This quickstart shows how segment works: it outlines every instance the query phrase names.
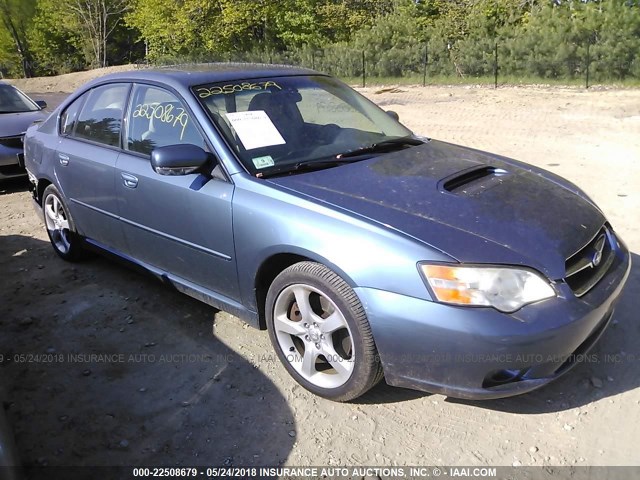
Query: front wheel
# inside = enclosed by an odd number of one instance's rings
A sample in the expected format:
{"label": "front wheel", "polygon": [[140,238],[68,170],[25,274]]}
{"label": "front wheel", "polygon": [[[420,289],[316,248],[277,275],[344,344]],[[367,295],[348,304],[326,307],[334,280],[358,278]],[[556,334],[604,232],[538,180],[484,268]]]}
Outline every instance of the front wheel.
{"label": "front wheel", "polygon": [[55,252],[63,259],[69,261],[77,261],[88,257],[88,252],[82,248],[82,241],[80,237],[76,232],[68,210],[62,199],[61,195],[55,186],[49,185],[44,191],[43,195],[42,206],[43,214],[46,227],[49,238]]}
{"label": "front wheel", "polygon": [[266,319],[271,341],[282,363],[295,380],[312,393],[336,401],[348,401],[359,397],[380,381],[383,375],[372,333],[363,308],[356,294],[342,278],[325,266],[314,262],[300,262],[286,269],[277,276],[268,291],[266,302]]}

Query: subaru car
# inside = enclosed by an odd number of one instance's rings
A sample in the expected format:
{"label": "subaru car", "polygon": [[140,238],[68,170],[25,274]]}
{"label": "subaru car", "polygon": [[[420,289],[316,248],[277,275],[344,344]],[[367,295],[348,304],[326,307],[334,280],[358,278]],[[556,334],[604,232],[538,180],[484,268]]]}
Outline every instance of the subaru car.
{"label": "subaru car", "polygon": [[47,106],[45,101],[34,101],[14,86],[0,81],[0,180],[9,178],[25,176],[23,149],[23,137],[28,127],[34,122],[44,120],[47,116],[41,110]]}
{"label": "subaru car", "polygon": [[168,69],[131,71],[103,76],[83,86],[59,106],[46,121],[26,131],[25,160],[34,195],[55,253],[67,261],[78,261],[95,249],[136,264],[177,290],[230,313],[267,332],[282,365],[297,382],[315,394],[337,401],[355,400],[383,379],[389,384],[462,398],[487,399],[516,395],[539,388],[569,371],[606,331],[630,269],[630,255],[621,238],[592,200],[572,183],[549,172],[509,158],[416,135],[399,122],[396,113],[386,112],[336,78],[307,69],[277,66],[220,64],[192,70]]}

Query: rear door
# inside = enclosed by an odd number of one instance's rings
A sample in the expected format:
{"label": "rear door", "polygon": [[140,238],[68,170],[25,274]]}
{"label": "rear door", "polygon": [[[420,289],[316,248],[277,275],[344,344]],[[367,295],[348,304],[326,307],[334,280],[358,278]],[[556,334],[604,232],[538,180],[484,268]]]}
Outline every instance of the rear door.
{"label": "rear door", "polygon": [[232,201],[234,186],[223,173],[214,177],[197,173],[179,176],[162,176],[153,171],[150,162],[150,153],[154,148],[168,145],[193,144],[208,150],[207,143],[183,101],[170,91],[155,86],[136,84],[133,89],[126,119],[126,138],[123,152],[116,162],[116,191],[120,206],[120,214],[130,255],[166,272],[235,300],[239,299],[232,226]]}
{"label": "rear door", "polygon": [[130,85],[126,83],[116,83],[96,87],[87,92],[66,108],[61,117],[60,132],[61,138],[56,154],[54,170],[63,194],[68,200],[68,206],[79,233],[111,249],[122,251],[126,248],[123,232],[118,219],[118,207],[115,195],[114,181],[116,160],[119,154],[122,119]]}

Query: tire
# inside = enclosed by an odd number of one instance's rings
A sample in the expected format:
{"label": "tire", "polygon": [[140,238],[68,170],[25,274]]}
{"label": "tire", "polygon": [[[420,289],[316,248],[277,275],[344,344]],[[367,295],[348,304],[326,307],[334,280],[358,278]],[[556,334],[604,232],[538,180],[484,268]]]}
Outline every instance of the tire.
{"label": "tire", "polygon": [[54,185],[48,185],[43,193],[42,204],[43,216],[48,236],[54,250],[62,259],[72,262],[83,260],[89,256],[88,252],[82,248],[82,239],[76,232],[74,224],[67,207],[62,199],[62,196]]}
{"label": "tire", "polygon": [[302,386],[316,395],[339,402],[346,402],[357,398],[377,384],[384,377],[370,326],[363,307],[354,291],[342,278],[324,265],[306,261],[292,265],[279,274],[272,283],[267,294],[265,313],[270,339],[279,358],[290,375]]}

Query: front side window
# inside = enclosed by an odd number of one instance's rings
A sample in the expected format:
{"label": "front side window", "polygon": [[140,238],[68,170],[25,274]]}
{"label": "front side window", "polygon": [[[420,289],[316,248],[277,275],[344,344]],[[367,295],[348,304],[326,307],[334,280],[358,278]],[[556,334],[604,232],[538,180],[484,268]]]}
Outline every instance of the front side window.
{"label": "front side window", "polygon": [[182,102],[172,93],[160,88],[144,85],[135,85],[132,93],[127,122],[127,131],[125,148],[131,151],[148,155],[155,148],[169,145],[186,144],[191,144],[205,148],[205,143],[203,137],[195,126],[194,121]]}
{"label": "front side window", "polygon": [[302,163],[320,162],[379,143],[411,136],[411,132],[374,104],[335,78],[319,76],[294,76],[211,84],[194,87],[192,90],[248,171],[261,175]]}
{"label": "front side window", "polygon": [[94,88],[90,91],[79,115],[75,129],[75,137],[111,146],[119,146],[121,125],[124,108],[129,88],[129,84],[112,84]]}

